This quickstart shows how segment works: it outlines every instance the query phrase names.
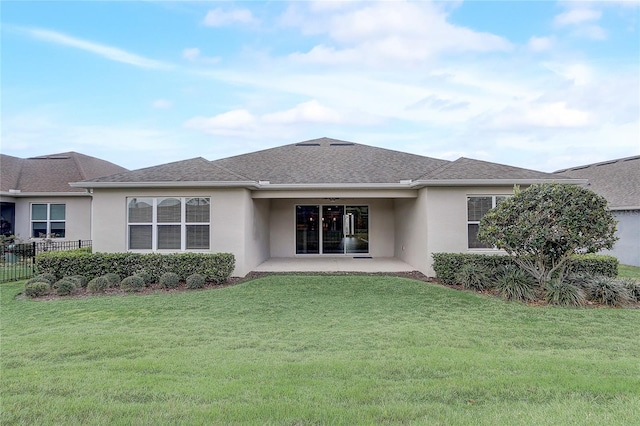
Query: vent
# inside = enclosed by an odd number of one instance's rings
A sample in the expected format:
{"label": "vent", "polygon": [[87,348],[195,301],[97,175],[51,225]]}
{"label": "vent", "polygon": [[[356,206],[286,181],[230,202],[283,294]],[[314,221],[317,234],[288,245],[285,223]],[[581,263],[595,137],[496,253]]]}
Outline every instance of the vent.
{"label": "vent", "polygon": [[32,159],[37,160],[43,159],[50,160],[61,160],[68,159],[71,157],[63,155],[59,156],[55,155],[48,155],[50,156],[46,156],[32,157],[28,159]]}
{"label": "vent", "polygon": [[306,147],[313,146],[320,146],[320,144],[318,143],[298,143],[300,144],[296,144],[296,146]]}
{"label": "vent", "polygon": [[352,146],[355,144],[351,143],[346,142],[342,143],[330,143],[330,146]]}

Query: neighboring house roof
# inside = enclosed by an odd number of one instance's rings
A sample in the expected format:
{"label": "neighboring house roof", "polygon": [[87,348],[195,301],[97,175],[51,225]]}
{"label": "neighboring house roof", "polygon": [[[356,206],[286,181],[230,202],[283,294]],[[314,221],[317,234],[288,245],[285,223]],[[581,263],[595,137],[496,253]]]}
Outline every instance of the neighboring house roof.
{"label": "neighboring house roof", "polygon": [[368,187],[392,187],[413,188],[426,185],[454,185],[532,183],[563,180],[556,175],[487,162],[463,158],[453,161],[444,160],[328,138],[320,138],[213,161],[197,158],[74,183],[79,187],[173,186],[235,185],[261,189],[276,189],[290,187]]}
{"label": "neighboring house roof", "polygon": [[607,199],[609,206],[612,210],[630,210],[640,209],[640,156],[632,156],[608,161],[580,166],[556,171],[555,173],[564,176],[575,178],[588,179],[590,189]]}
{"label": "neighboring house roof", "polygon": [[104,160],[74,152],[62,153],[30,158],[21,158],[0,154],[0,191],[13,195],[29,193],[55,193],[86,192],[81,188],[71,187],[69,183],[127,171],[127,169]]}

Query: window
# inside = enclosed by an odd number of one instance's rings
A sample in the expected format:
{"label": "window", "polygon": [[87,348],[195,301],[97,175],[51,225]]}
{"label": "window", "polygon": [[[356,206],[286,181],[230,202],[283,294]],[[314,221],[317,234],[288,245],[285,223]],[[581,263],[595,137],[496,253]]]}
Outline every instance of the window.
{"label": "window", "polygon": [[205,250],[210,248],[210,198],[166,197],[133,197],[128,199],[128,247],[132,250],[171,250],[175,251],[196,250]]}
{"label": "window", "polygon": [[474,249],[477,248],[493,248],[493,247],[482,242],[477,239],[480,220],[489,210],[497,206],[502,201],[508,198],[508,196],[467,196],[467,210],[468,232],[468,248]]}
{"label": "window", "polygon": [[48,203],[36,204],[31,204],[31,238],[38,238],[48,237],[55,238],[64,238],[66,231],[66,208],[65,204],[52,204]]}

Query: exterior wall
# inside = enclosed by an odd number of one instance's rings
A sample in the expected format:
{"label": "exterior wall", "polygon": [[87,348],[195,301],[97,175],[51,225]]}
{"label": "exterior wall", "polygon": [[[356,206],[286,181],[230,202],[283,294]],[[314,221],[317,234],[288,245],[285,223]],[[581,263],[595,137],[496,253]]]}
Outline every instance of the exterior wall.
{"label": "exterior wall", "polygon": [[253,200],[249,198],[246,203],[245,226],[245,238],[246,256],[245,265],[243,270],[237,269],[238,275],[244,276],[260,264],[270,258],[270,229],[269,231],[271,209],[270,211],[271,201],[267,199],[259,199]]}
{"label": "exterior wall", "polygon": [[[395,238],[394,219],[395,215],[393,201],[389,199],[341,198],[334,204],[341,205],[369,205],[369,240],[370,256],[375,257],[394,257],[394,242]],[[325,199],[308,199],[272,199],[270,213],[270,257],[295,257],[295,206],[303,204],[308,205],[324,205],[331,204]],[[301,256],[311,256],[309,255],[297,255]]]}
{"label": "exterior wall", "polygon": [[18,197],[11,199],[3,197],[2,201],[15,202],[15,217],[14,230],[16,235],[24,241],[29,240],[31,232],[31,214],[30,212],[32,203],[44,203],[65,204],[65,237],[60,239],[66,241],[86,240],[91,239],[91,211],[92,199],[90,195],[84,196],[56,197],[54,196],[48,197]]}
{"label": "exterior wall", "polygon": [[612,250],[608,251],[603,251],[602,254],[606,254],[614,256],[619,260],[621,264],[636,266],[640,267],[640,210],[625,210],[623,211],[614,211],[612,212],[616,220],[618,220],[618,229],[616,234],[619,238]]}
{"label": "exterior wall", "polygon": [[95,189],[93,208],[93,247],[95,252],[127,252],[127,197],[137,196],[142,197],[211,197],[211,223],[210,229],[211,245],[210,252],[228,252],[234,254],[236,261],[235,276],[243,276],[264,259],[268,244],[268,233],[263,229],[268,220],[268,210],[264,201],[254,204],[249,191],[245,189],[210,189],[204,188],[148,189]]}
{"label": "exterior wall", "polygon": [[429,259],[427,253],[428,246],[427,217],[427,189],[420,190],[416,199],[398,199],[394,200],[395,212],[394,224],[396,236],[394,247],[394,255],[399,259],[411,265],[418,270],[426,274],[428,270]]}
{"label": "exterior wall", "polygon": [[502,252],[491,249],[468,249],[467,222],[467,195],[513,195],[513,187],[505,186],[503,187],[434,187],[426,188],[428,200],[426,207],[427,234],[428,242],[426,265],[426,272],[421,269],[427,276],[436,276],[432,266],[432,253],[446,252],[465,253],[479,253],[496,254]]}

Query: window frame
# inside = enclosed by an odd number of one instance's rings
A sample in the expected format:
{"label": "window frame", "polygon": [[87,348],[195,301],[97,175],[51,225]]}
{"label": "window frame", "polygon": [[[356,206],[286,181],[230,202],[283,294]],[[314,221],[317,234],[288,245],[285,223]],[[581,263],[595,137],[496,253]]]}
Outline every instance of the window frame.
{"label": "window frame", "polygon": [[[176,196],[169,195],[165,196],[137,196],[126,197],[126,218],[127,224],[126,229],[127,239],[126,246],[128,251],[149,252],[196,252],[200,251],[205,252],[210,251],[211,247],[211,197],[205,196]],[[188,221],[187,212],[187,203],[194,199],[200,199],[205,200],[208,204],[208,221]],[[130,221],[130,207],[132,200],[147,200],[151,202],[151,216],[150,220],[145,222],[137,221]],[[145,226],[151,228],[151,244],[149,248],[131,248],[131,229],[135,226]],[[158,207],[164,200],[177,199],[180,203],[180,216],[179,220],[158,220]],[[197,227],[207,226],[208,232],[206,239],[207,247],[192,248],[188,247],[188,229],[190,226]],[[174,227],[179,226],[180,231],[179,246],[171,247],[159,248],[163,243],[159,237],[160,230],[164,227]]]}
{"label": "window frame", "polygon": [[[30,229],[30,238],[36,239],[51,238],[66,238],[67,231],[66,222],[66,203],[48,202],[50,203],[32,202],[29,207]],[[46,219],[34,219],[34,206],[46,206]],[[64,210],[64,219],[52,219],[52,206],[63,206]],[[34,225],[35,223],[45,224],[46,232],[44,232],[44,237],[38,235],[34,235]],[[64,234],[62,235],[52,233],[52,224],[63,224]]]}
{"label": "window frame", "polygon": [[[467,239],[467,250],[477,251],[482,250],[491,250],[493,251],[498,250],[497,247],[484,245],[481,247],[471,247],[471,226],[475,226],[476,232],[475,230],[474,240],[480,243],[477,239],[477,234],[479,230],[479,225],[482,218],[487,212],[496,207],[498,203],[512,197],[512,194],[467,194],[465,200],[466,198]],[[469,216],[469,203],[471,198],[488,198],[491,197],[491,207],[483,213],[478,220],[471,220]]]}

